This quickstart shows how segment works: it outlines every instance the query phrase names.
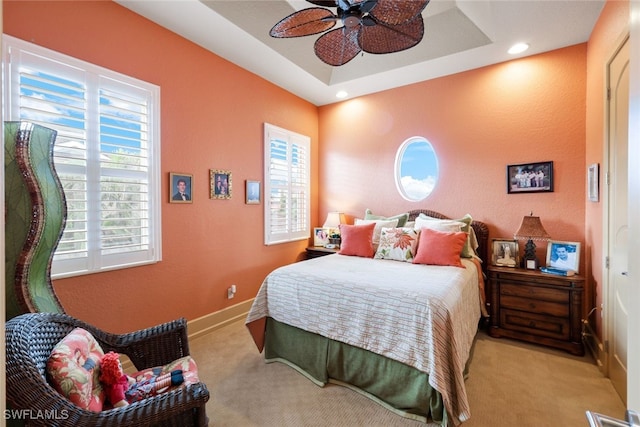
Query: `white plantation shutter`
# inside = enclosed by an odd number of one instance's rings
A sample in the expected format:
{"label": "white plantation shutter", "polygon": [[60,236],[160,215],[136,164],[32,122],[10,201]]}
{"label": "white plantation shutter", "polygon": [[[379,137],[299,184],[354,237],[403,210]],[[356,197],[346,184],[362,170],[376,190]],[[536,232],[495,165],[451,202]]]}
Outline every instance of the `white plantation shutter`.
{"label": "white plantation shutter", "polygon": [[267,245],[305,239],[310,237],[310,138],[269,124],[265,123],[264,131],[265,139],[265,196],[265,244]]}
{"label": "white plantation shutter", "polygon": [[159,112],[160,92],[157,86],[128,77],[8,36],[3,36],[4,67],[7,92],[5,120],[26,120],[54,129],[58,132],[54,148],[54,163],[64,189],[67,203],[67,220],[64,232],[54,256],[52,271],[53,277],[63,277],[156,262],[161,259],[160,216],[160,165]]}

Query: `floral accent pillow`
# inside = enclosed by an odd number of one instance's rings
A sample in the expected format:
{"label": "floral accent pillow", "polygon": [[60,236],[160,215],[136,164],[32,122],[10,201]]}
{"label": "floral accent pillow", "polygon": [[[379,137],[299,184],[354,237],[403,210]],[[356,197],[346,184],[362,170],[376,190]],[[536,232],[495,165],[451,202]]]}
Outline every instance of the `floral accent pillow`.
{"label": "floral accent pillow", "polygon": [[105,396],[99,380],[99,363],[104,353],[95,338],[87,331],[81,328],[75,328],[55,346],[47,362],[46,369],[52,385],[63,396],[82,409],[98,412],[102,410]]}
{"label": "floral accent pillow", "polygon": [[418,241],[419,232],[412,228],[382,228],[381,232],[380,241],[374,258],[379,259],[386,259],[407,262],[413,262],[414,257]]}

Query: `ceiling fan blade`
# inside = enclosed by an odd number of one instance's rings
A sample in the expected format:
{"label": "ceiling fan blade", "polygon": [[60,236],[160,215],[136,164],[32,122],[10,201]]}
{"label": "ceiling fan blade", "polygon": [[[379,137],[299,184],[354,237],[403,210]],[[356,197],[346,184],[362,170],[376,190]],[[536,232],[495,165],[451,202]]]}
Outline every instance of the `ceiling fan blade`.
{"label": "ceiling fan blade", "polygon": [[329,29],[336,25],[336,16],[329,10],[322,8],[309,8],[295,12],[279,21],[269,32],[270,36],[277,38],[285,38],[306,36],[320,33]]}
{"label": "ceiling fan blade", "polygon": [[359,9],[361,13],[366,14],[364,13],[369,13],[374,7],[377,3],[378,0],[364,0],[359,3]]}
{"label": "ceiling fan blade", "polygon": [[422,16],[418,15],[412,20],[400,25],[388,25],[379,22],[373,26],[363,26],[360,32],[358,40],[363,51],[374,54],[383,54],[396,52],[411,48],[416,45],[422,40],[424,33],[424,24]]}
{"label": "ceiling fan blade", "polygon": [[429,2],[431,0],[378,0],[370,13],[377,21],[390,25],[399,25],[411,20],[422,12]]}
{"label": "ceiling fan blade", "polygon": [[352,29],[347,29],[346,26],[329,31],[317,39],[314,45],[314,50],[318,58],[329,65],[336,66],[340,66],[345,64],[357,56],[361,51],[358,41],[358,34],[360,30],[358,28]]}
{"label": "ceiling fan blade", "polygon": [[337,7],[337,1],[335,0],[307,0],[308,2],[319,6],[326,7]]}

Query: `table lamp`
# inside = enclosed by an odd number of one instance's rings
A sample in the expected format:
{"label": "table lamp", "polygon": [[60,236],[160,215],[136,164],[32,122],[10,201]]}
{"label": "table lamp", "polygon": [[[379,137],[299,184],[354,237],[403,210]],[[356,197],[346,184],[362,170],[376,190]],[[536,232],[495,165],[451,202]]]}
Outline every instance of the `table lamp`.
{"label": "table lamp", "polygon": [[542,225],[539,217],[535,215],[534,217],[532,211],[529,216],[524,217],[518,231],[514,234],[514,238],[520,240],[527,240],[524,251],[523,266],[528,269],[537,269],[538,265],[538,261],[535,250],[536,246],[533,240],[543,241],[547,241],[550,237]]}
{"label": "table lamp", "polygon": [[345,213],[340,212],[329,212],[325,221],[322,228],[328,229],[329,235],[329,245],[325,247],[334,247],[339,246],[341,242],[339,229],[339,225],[346,223]]}
{"label": "table lamp", "polygon": [[325,221],[322,228],[330,228],[335,229],[339,228],[339,225],[346,223],[345,214],[341,212],[329,212]]}

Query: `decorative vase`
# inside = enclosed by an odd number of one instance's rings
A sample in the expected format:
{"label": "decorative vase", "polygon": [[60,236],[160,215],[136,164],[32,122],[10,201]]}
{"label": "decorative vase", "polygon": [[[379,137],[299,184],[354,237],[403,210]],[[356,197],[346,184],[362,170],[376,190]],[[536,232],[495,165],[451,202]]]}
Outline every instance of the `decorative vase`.
{"label": "decorative vase", "polygon": [[9,319],[25,312],[51,312],[64,313],[64,309],[54,291],[50,276],[53,254],[61,238],[66,221],[66,202],[62,186],[54,167],[53,158],[53,148],[57,132],[42,126],[22,121],[4,122],[5,152],[5,254],[6,318]]}

